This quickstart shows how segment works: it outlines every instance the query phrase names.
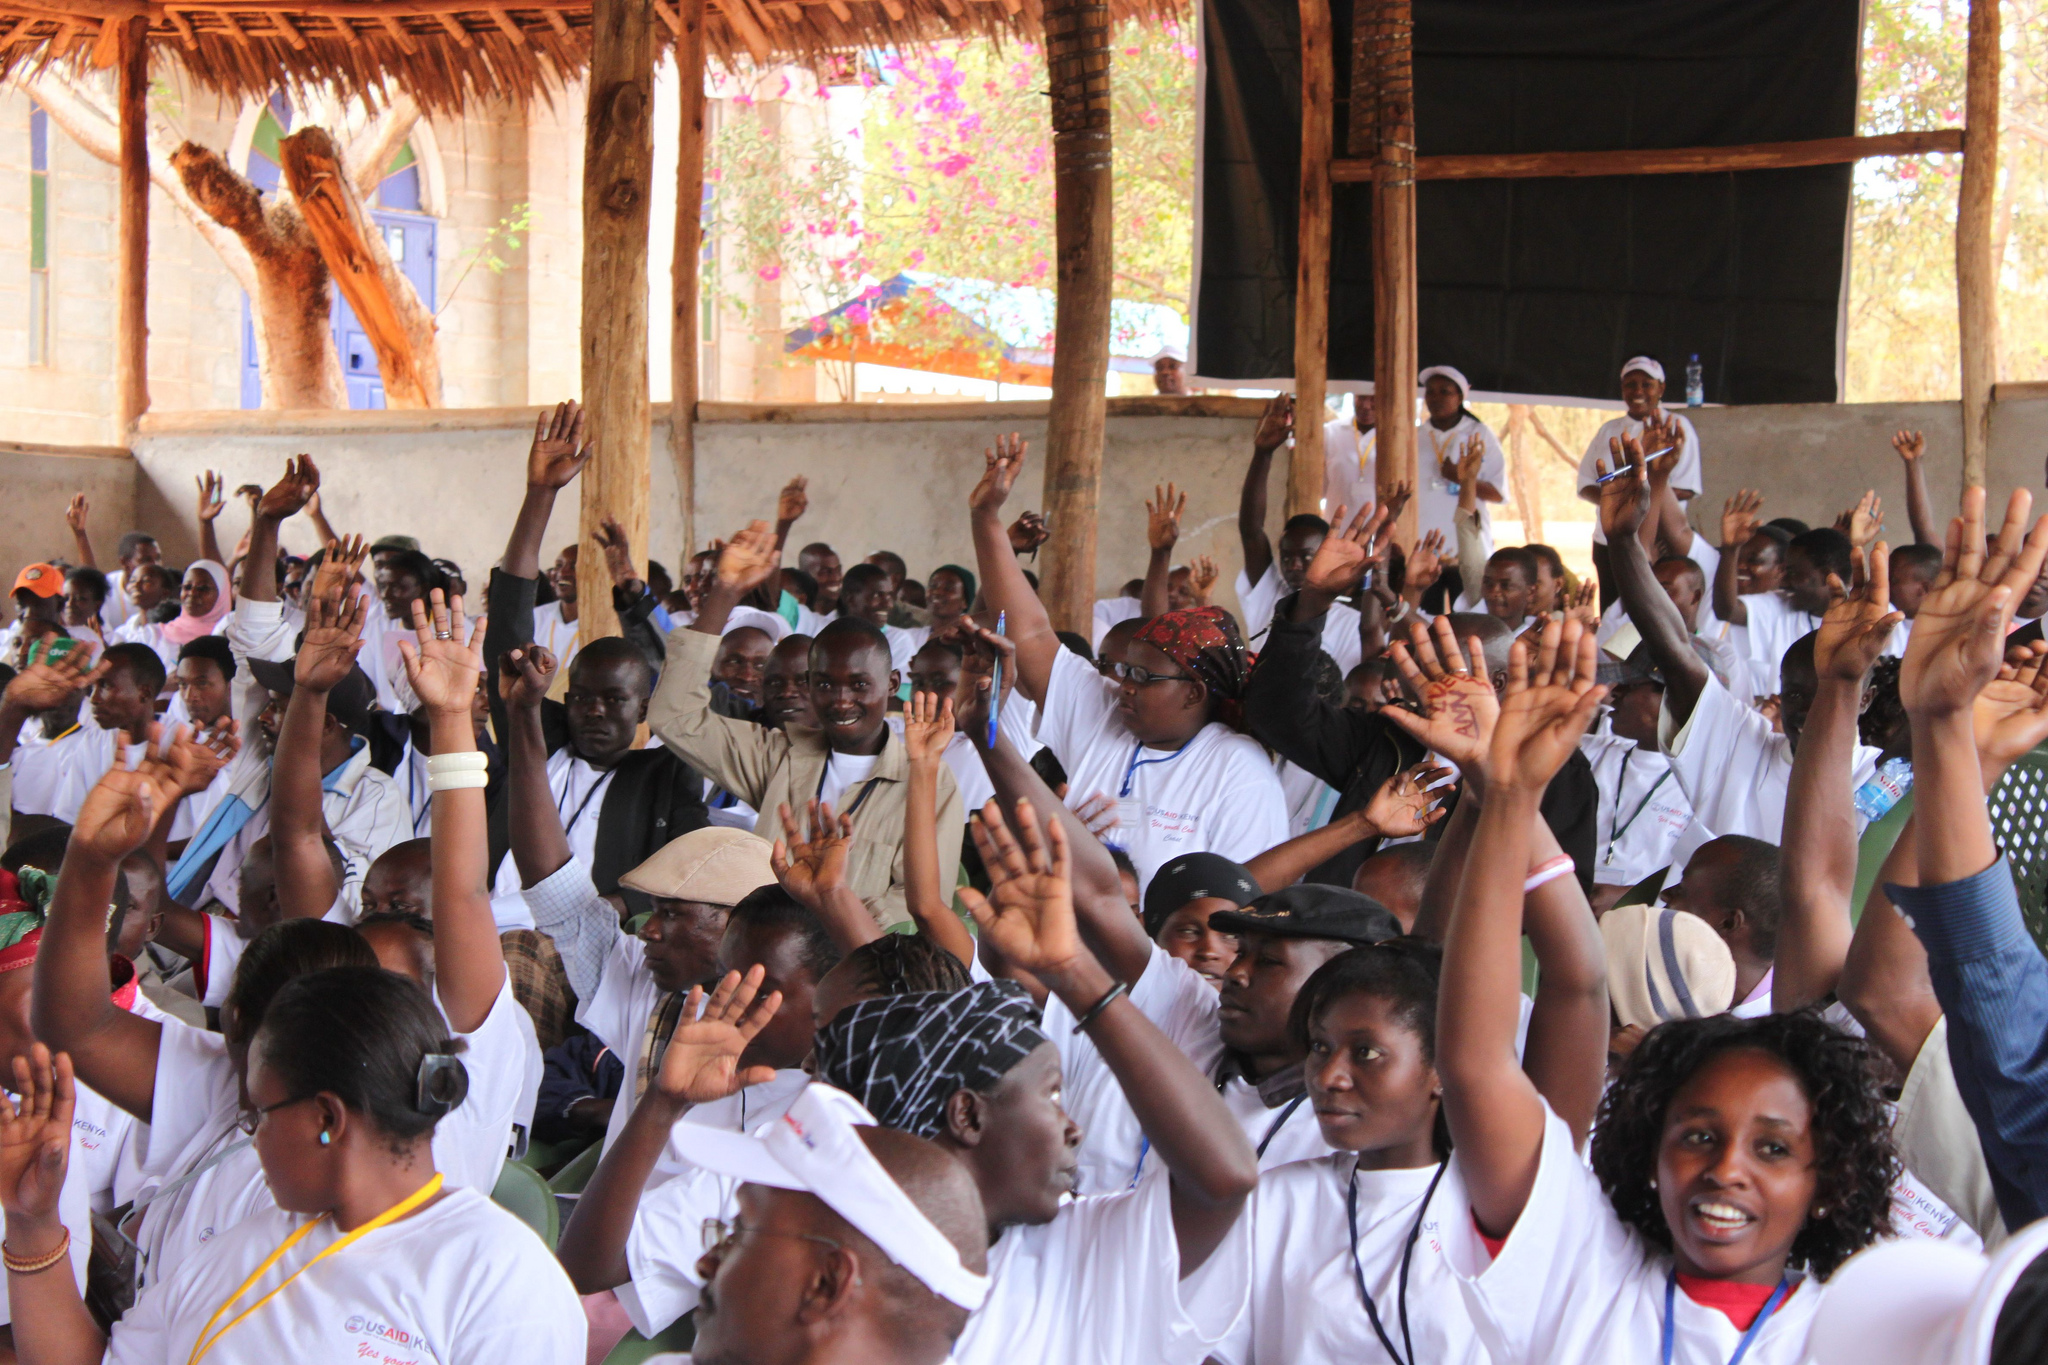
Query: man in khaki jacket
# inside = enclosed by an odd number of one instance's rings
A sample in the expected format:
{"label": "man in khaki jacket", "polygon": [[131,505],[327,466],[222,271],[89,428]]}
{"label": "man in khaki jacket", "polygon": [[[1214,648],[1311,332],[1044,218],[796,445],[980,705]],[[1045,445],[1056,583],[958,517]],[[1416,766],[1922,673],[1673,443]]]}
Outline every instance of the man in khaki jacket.
{"label": "man in khaki jacket", "polygon": [[[837,619],[822,629],[810,649],[809,689],[820,728],[773,729],[716,714],[710,707],[711,669],[729,613],[740,600],[779,571],[773,531],[759,520],[733,537],[720,554],[715,577],[692,623],[668,636],[666,666],[648,709],[649,728],[666,746],[759,813],[756,829],[766,839],[780,837],[777,807],[786,803],[802,822],[807,801],[821,800],[853,818],[846,882],[885,929],[907,922],[903,837],[907,763],[902,742],[887,724],[887,704],[899,684],[884,635],[865,621]],[[965,817],[951,773],[940,768],[936,830],[941,886],[954,885]]]}

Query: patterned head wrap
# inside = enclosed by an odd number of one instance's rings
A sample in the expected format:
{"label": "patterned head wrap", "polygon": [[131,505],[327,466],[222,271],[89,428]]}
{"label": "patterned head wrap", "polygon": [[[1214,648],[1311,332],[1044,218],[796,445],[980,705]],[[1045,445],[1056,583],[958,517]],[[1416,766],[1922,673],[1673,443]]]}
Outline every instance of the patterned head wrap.
{"label": "patterned head wrap", "polygon": [[0,868],[0,973],[31,966],[38,951],[54,879],[39,869],[23,867],[17,875]]}
{"label": "patterned head wrap", "polygon": [[1218,606],[1169,611],[1148,620],[1136,635],[1135,641],[1153,646],[1173,659],[1179,666],[1202,681],[1219,704],[1218,718],[1238,729],[1237,716],[1253,658],[1246,648],[1231,614]]}
{"label": "patterned head wrap", "polygon": [[818,1079],[852,1094],[882,1125],[931,1139],[944,1128],[944,1105],[959,1089],[988,1090],[1047,1039],[1039,1026],[1039,1012],[1023,988],[1010,981],[991,981],[952,993],[922,993],[860,1001],[841,1012],[815,1039]]}

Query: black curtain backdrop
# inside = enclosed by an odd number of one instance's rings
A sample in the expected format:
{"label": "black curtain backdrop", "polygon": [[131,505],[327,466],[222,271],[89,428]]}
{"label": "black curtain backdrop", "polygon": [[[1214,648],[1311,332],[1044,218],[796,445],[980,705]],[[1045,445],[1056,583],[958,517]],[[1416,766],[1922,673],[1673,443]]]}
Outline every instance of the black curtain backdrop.
{"label": "black curtain backdrop", "polygon": [[[1661,359],[1673,399],[1682,399],[1686,359],[1700,355],[1710,403],[1834,402],[1852,167],[1844,165],[1737,173],[1420,183],[1417,210],[1420,363],[1457,365],[1481,391],[1614,400],[1620,364],[1637,353]],[[1414,56],[1418,150],[1421,155],[1691,147],[1848,136],[1854,133],[1860,29],[1858,0],[1416,0]],[[1291,377],[1299,158],[1299,56],[1297,0],[1203,0],[1205,75],[1195,368],[1204,377],[1248,383]],[[1369,186],[1335,187],[1329,363],[1332,380],[1371,380],[1374,365]],[[1346,155],[1351,0],[1332,0],[1338,74],[1337,154]]]}

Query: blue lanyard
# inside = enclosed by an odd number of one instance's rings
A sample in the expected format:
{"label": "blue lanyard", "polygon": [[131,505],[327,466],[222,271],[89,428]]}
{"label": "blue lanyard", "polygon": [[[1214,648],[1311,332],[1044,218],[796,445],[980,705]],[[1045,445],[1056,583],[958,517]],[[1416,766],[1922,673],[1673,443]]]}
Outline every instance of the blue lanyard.
{"label": "blue lanyard", "polygon": [[[1781,1277],[1781,1280],[1741,1339],[1727,1365],[1740,1365],[1750,1347],[1774,1312],[1781,1306],[1791,1289],[1790,1277]],[[1673,1359],[1675,1324],[1676,1268],[1667,1273],[1666,1301],[1662,1331],[1662,1365],[1670,1365]]]}
{"label": "blue lanyard", "polygon": [[[1432,1198],[1447,1169],[1447,1161],[1441,1161],[1431,1179],[1405,1242],[1399,1266],[1397,1298],[1399,1319],[1407,1354],[1405,1358],[1395,1348],[1378,1313],[1376,1303],[1365,1281],[1357,1247],[1358,1239],[1357,1214],[1358,1186],[1356,1165],[1347,1187],[1346,1210],[1350,1252],[1356,1287],[1371,1324],[1389,1358],[1397,1365],[1417,1365],[1406,1302],[1412,1256]],[[1667,1365],[1669,1346],[1669,1330],[1667,1325]]]}
{"label": "blue lanyard", "polygon": [[1134,773],[1140,767],[1171,762],[1183,755],[1190,746],[1185,746],[1163,757],[1140,760],[1139,756],[1143,751],[1142,742],[1134,742],[1133,752],[1118,794],[1120,799],[1131,796]]}

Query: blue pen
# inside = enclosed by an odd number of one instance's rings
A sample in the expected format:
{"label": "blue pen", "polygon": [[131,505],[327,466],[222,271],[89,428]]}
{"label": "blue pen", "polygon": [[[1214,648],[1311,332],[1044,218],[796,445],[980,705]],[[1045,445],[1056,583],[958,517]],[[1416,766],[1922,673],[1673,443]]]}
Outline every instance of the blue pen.
{"label": "blue pen", "polygon": [[[999,650],[996,655],[992,675],[989,718],[987,724],[987,746],[992,750],[996,741],[1000,701],[1002,656]],[[1006,636],[1006,612],[999,612],[995,634],[1000,638]]]}

